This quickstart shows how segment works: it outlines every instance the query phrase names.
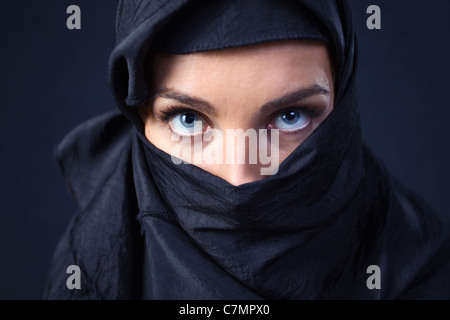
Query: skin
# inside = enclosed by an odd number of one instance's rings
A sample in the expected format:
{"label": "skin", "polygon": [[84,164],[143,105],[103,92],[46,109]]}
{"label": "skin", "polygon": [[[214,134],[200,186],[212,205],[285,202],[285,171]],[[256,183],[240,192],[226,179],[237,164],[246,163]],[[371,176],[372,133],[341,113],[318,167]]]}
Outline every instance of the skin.
{"label": "skin", "polygon": [[[179,142],[170,140],[173,133],[179,137],[185,135],[176,119],[180,120],[183,114],[202,121],[202,130],[195,133],[202,135],[211,128],[222,131],[224,135],[223,153],[238,152],[236,143],[229,143],[225,136],[225,129],[269,129],[279,129],[279,159],[280,163],[284,160],[324,121],[334,108],[334,87],[332,66],[326,45],[312,41],[279,41],[237,48],[181,55],[153,54],[150,65],[150,84],[152,93],[147,104],[139,108],[140,115],[145,124],[145,134],[148,140],[158,148],[169,154]],[[195,154],[188,159],[183,159],[196,165],[236,186],[265,178],[259,169],[263,166],[259,161],[255,164],[237,164],[218,164],[194,163]],[[293,113],[303,116],[302,126],[293,126],[286,129],[276,125],[284,123],[282,117]],[[173,116],[173,107],[183,108],[182,112]],[[198,104],[208,104],[210,108],[199,108]],[[171,118],[167,119],[167,111],[172,111]],[[277,101],[271,108],[266,104]],[[244,147],[248,150],[247,143]]]}

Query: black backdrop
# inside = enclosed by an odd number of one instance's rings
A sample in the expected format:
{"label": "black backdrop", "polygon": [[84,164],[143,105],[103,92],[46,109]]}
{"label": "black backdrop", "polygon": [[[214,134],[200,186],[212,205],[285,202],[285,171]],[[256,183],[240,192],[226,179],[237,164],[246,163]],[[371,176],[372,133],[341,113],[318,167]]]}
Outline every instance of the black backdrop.
{"label": "black backdrop", "polygon": [[[109,90],[106,71],[109,54],[114,44],[115,11],[118,0],[52,0],[38,1],[0,1],[1,62],[0,111],[0,258],[0,299],[40,299],[48,265],[58,240],[75,210],[75,204],[66,188],[53,160],[53,148],[73,127],[92,116],[116,108]],[[450,105],[448,96],[450,92],[450,0],[352,0],[360,48],[360,63],[358,81],[364,140],[384,161],[390,171],[419,194],[437,209],[450,214],[450,169],[449,134]],[[382,29],[370,31],[366,27],[366,8],[372,4],[380,5],[382,12]],[[73,3],[81,7],[82,29],[70,31],[66,27],[66,8]]]}

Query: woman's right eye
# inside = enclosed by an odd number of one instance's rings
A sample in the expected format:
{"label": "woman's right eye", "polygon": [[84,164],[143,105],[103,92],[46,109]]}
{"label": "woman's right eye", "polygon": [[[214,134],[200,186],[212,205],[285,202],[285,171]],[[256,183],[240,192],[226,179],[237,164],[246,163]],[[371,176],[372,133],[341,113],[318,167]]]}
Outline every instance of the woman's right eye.
{"label": "woman's right eye", "polygon": [[185,136],[191,136],[195,135],[200,134],[204,131],[206,123],[200,116],[194,113],[190,112],[185,112],[174,116],[170,122],[173,131],[180,135]]}

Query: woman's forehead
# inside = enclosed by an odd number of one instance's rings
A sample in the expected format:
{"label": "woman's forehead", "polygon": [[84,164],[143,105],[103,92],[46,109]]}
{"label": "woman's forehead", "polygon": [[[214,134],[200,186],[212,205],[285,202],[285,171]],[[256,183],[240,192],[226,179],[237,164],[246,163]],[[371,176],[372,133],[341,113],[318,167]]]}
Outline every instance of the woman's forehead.
{"label": "woman's forehead", "polygon": [[155,54],[153,58],[152,68],[148,71],[154,74],[154,81],[159,82],[203,82],[207,79],[218,81],[239,81],[243,86],[245,81],[255,82],[298,81],[304,78],[305,81],[310,81],[316,78],[331,74],[331,65],[326,45],[318,42],[306,41],[282,41],[229,49],[187,54],[183,55]]}
{"label": "woman's forehead", "polygon": [[284,43],[282,45],[272,44],[249,48],[240,48],[183,55],[160,55],[155,58],[154,63],[153,90],[171,90],[178,93],[207,100],[214,105],[233,105],[260,106],[283,95],[314,86],[318,86],[329,92],[332,98],[334,94],[332,76],[326,46],[321,44],[313,43]]}

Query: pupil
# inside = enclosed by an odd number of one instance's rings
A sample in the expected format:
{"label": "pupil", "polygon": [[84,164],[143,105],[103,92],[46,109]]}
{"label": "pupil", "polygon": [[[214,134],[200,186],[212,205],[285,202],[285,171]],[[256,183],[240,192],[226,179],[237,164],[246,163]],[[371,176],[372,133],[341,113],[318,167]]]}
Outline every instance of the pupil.
{"label": "pupil", "polygon": [[284,117],[287,121],[291,122],[295,120],[296,120],[297,116],[297,112],[293,111],[289,111],[285,113]]}
{"label": "pupil", "polygon": [[195,122],[195,116],[194,114],[190,114],[188,113],[183,115],[183,122],[185,122],[187,124],[191,124]]}

